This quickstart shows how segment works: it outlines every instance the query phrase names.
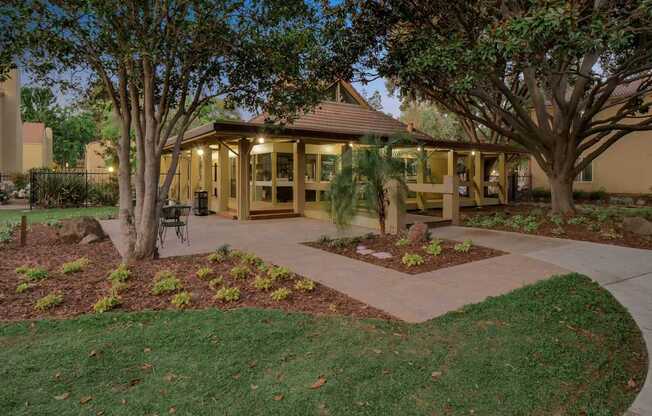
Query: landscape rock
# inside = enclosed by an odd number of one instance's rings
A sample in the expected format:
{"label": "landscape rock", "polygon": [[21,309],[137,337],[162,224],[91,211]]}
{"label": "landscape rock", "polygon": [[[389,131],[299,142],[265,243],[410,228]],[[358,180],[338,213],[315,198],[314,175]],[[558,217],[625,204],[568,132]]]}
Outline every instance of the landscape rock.
{"label": "landscape rock", "polygon": [[393,257],[391,253],[385,252],[376,252],[371,255],[379,259],[388,259]]}
{"label": "landscape rock", "polygon": [[625,217],[623,220],[623,231],[634,233],[639,235],[652,236],[652,222],[645,219],[641,217]]}
{"label": "landscape rock", "polygon": [[640,206],[644,206],[648,203],[647,202],[646,200],[641,198],[636,201],[636,205]]}
{"label": "landscape rock", "polygon": [[366,255],[374,253],[374,251],[370,249],[359,249],[358,248],[357,253],[362,255]]}
{"label": "landscape rock", "polygon": [[79,241],[79,244],[91,244],[97,242],[102,241],[102,238],[94,234],[89,234],[87,235]]}
{"label": "landscape rock", "polygon": [[428,228],[427,224],[420,222],[416,222],[409,229],[407,237],[411,244],[427,242]]}
{"label": "landscape rock", "polygon": [[61,222],[61,227],[58,232],[58,235],[61,240],[67,243],[79,243],[86,237],[93,234],[98,240],[94,241],[104,240],[106,236],[99,222],[95,218],[86,216],[87,217],[82,217],[65,220]]}

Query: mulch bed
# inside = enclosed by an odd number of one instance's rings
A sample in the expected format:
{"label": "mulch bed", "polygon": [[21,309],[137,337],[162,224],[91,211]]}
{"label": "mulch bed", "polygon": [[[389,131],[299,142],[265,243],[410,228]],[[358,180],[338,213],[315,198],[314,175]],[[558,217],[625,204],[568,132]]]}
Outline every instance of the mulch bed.
{"label": "mulch bed", "polygon": [[[430,255],[423,249],[424,243],[414,243],[403,246],[397,246],[397,242],[402,236],[390,235],[364,238],[360,241],[343,247],[331,244],[318,242],[308,242],[303,244],[316,248],[391,269],[410,274],[418,274],[489,258],[505,254],[504,252],[480,246],[472,245],[471,249],[465,253],[455,251],[454,247],[458,242],[447,240],[441,240],[442,252],[437,256]],[[402,258],[406,253],[422,255],[425,264],[408,267],[402,263]],[[357,248],[360,244],[375,252],[386,252],[392,254],[392,258],[386,259],[377,258],[369,254],[361,254],[357,252]]]}
{"label": "mulch bed", "polygon": [[[93,312],[92,306],[101,298],[109,294],[111,285],[106,276],[121,263],[120,256],[111,242],[107,241],[89,245],[67,244],[59,240],[54,229],[45,225],[33,225],[25,247],[20,247],[16,241],[0,246],[2,261],[0,265],[0,320],[10,321],[39,318],[65,318]],[[224,310],[245,307],[269,308],[318,314],[343,315],[368,318],[395,319],[385,313],[318,283],[312,292],[302,292],[294,289],[294,282],[302,276],[295,276],[293,280],[276,281],[272,290],[264,292],[251,287],[254,273],[244,280],[234,280],[229,273],[230,269],[238,264],[241,260],[230,258],[221,263],[210,262],[204,254],[137,262],[129,266],[132,275],[128,280],[129,288],[120,295],[122,304],[116,310],[131,311],[171,309],[175,308],[170,302],[174,294],[155,295],[151,293],[154,275],[161,270],[170,270],[181,280],[184,290],[191,293],[192,299],[188,309],[218,308]],[[209,281],[197,278],[195,272],[202,267],[212,267],[215,276],[223,275],[226,286],[237,286],[240,290],[240,300],[226,304],[213,299],[215,291],[209,287]],[[45,267],[49,272],[49,277],[39,282],[27,292],[16,293],[16,287],[21,281],[21,276],[14,270],[23,265]],[[54,291],[60,291],[64,298],[63,303],[45,312],[39,312],[34,309],[35,301]],[[91,262],[82,272],[66,275],[59,271],[63,263],[85,257]],[[277,302],[270,298],[271,291],[285,286],[293,291],[289,299]]]}
{"label": "mulch bed", "polygon": [[[563,225],[564,234],[556,234],[552,231],[558,227],[556,225],[544,218],[534,234],[548,237],[569,239],[614,245],[633,248],[648,249],[652,249],[652,238],[629,232],[625,232],[620,224],[612,221],[601,224],[603,230],[595,232],[589,229],[586,224],[580,224],[576,225],[567,223]],[[463,224],[467,219],[480,215],[493,215],[497,213],[503,214],[507,217],[517,215],[527,216],[534,209],[542,207],[530,204],[516,204],[508,206],[490,206],[478,208],[470,208],[462,210],[461,219]],[[491,229],[513,232],[517,230],[504,226],[496,226]],[[617,236],[609,235],[608,230],[613,230],[617,231]]]}

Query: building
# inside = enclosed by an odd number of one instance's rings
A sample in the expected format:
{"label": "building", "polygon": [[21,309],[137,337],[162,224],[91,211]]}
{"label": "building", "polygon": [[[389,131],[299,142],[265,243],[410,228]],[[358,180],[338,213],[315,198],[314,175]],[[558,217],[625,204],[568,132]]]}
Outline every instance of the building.
{"label": "building", "polygon": [[91,172],[108,172],[114,168],[111,166],[107,166],[105,158],[106,147],[101,140],[96,140],[85,145],[84,162],[84,170]]}
{"label": "building", "polygon": [[[579,191],[604,191],[611,194],[652,194],[652,131],[637,131],[629,134],[612,145],[603,153],[591,162],[575,179],[573,189]],[[546,174],[532,157],[529,164],[532,177],[532,188],[550,189]],[[634,93],[639,83],[631,83],[615,90],[613,95],[616,99]],[[620,109],[615,105],[599,116],[608,117]],[[652,102],[652,93],[646,97],[646,102]],[[590,151],[600,145],[601,141],[587,151]]]}
{"label": "building", "polygon": [[18,70],[12,70],[8,79],[4,82],[0,82],[0,172],[4,174],[22,172],[23,166],[22,125],[20,111],[20,74]]}
{"label": "building", "polygon": [[34,168],[47,168],[53,166],[53,137],[51,128],[46,127],[44,123],[34,122],[24,122],[22,128],[23,140],[23,157],[22,164],[24,172]]}
{"label": "building", "polygon": [[[177,174],[172,185],[169,197],[182,202],[191,203],[196,191],[207,191],[210,209],[223,215],[243,220],[280,217],[288,215],[327,219],[322,202],[331,179],[341,163],[345,163],[364,136],[372,135],[385,139],[400,134],[409,136],[413,143],[392,150],[405,162],[407,181],[410,189],[408,209],[441,209],[443,219],[451,216],[449,198],[458,199],[458,189],[465,194],[456,206],[507,203],[506,154],[519,152],[512,147],[488,144],[478,144],[436,140],[371,107],[349,83],[340,81],[333,84],[327,91],[327,98],[312,111],[301,114],[291,124],[268,123],[265,113],[246,122],[226,121],[216,122],[190,130],[184,136]],[[353,223],[375,227],[377,220],[366,217],[361,213]],[[162,171],[166,173],[171,156],[167,154],[162,157]],[[171,151],[175,139],[171,138],[166,150]]]}

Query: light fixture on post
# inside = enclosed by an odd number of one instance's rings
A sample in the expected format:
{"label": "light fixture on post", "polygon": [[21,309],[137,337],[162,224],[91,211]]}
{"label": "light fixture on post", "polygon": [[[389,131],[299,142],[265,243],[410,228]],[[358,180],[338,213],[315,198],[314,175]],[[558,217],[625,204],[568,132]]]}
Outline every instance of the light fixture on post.
{"label": "light fixture on post", "polygon": [[202,148],[198,148],[196,152],[198,156],[203,156],[204,154],[204,150]]}
{"label": "light fixture on post", "polygon": [[353,147],[353,143],[351,140],[348,144],[348,146],[352,148]]}
{"label": "light fixture on post", "polygon": [[113,166],[109,166],[108,168],[108,172],[111,173],[115,172],[114,171],[114,167]]}
{"label": "light fixture on post", "polygon": [[257,143],[261,144],[265,143],[265,138],[261,136],[262,137],[258,137],[257,142]]}
{"label": "light fixture on post", "polygon": [[475,151],[472,151],[471,154],[473,156],[475,156]]}

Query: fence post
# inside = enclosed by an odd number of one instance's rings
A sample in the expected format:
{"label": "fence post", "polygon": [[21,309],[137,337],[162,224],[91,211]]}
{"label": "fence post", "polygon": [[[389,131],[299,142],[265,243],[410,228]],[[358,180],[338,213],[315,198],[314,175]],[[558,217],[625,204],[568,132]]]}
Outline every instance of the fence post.
{"label": "fence post", "polygon": [[399,201],[402,196],[398,181],[394,180],[388,181],[387,188],[386,187],[389,197],[389,202],[385,209],[386,210],[385,227],[386,232],[390,234],[397,234],[405,229],[405,218],[404,201]]}
{"label": "fence post", "polygon": [[26,244],[27,224],[27,219],[26,215],[22,215],[21,217],[20,236],[20,246],[25,246]]}
{"label": "fence post", "polygon": [[88,171],[86,170],[84,171],[85,181],[85,186],[84,205],[86,207],[88,207]]}
{"label": "fence post", "polygon": [[444,180],[445,192],[443,195],[443,208],[442,206],[443,219],[450,220],[453,225],[459,225],[460,221],[459,208],[460,210],[459,181],[457,175],[447,175],[442,179]]}

